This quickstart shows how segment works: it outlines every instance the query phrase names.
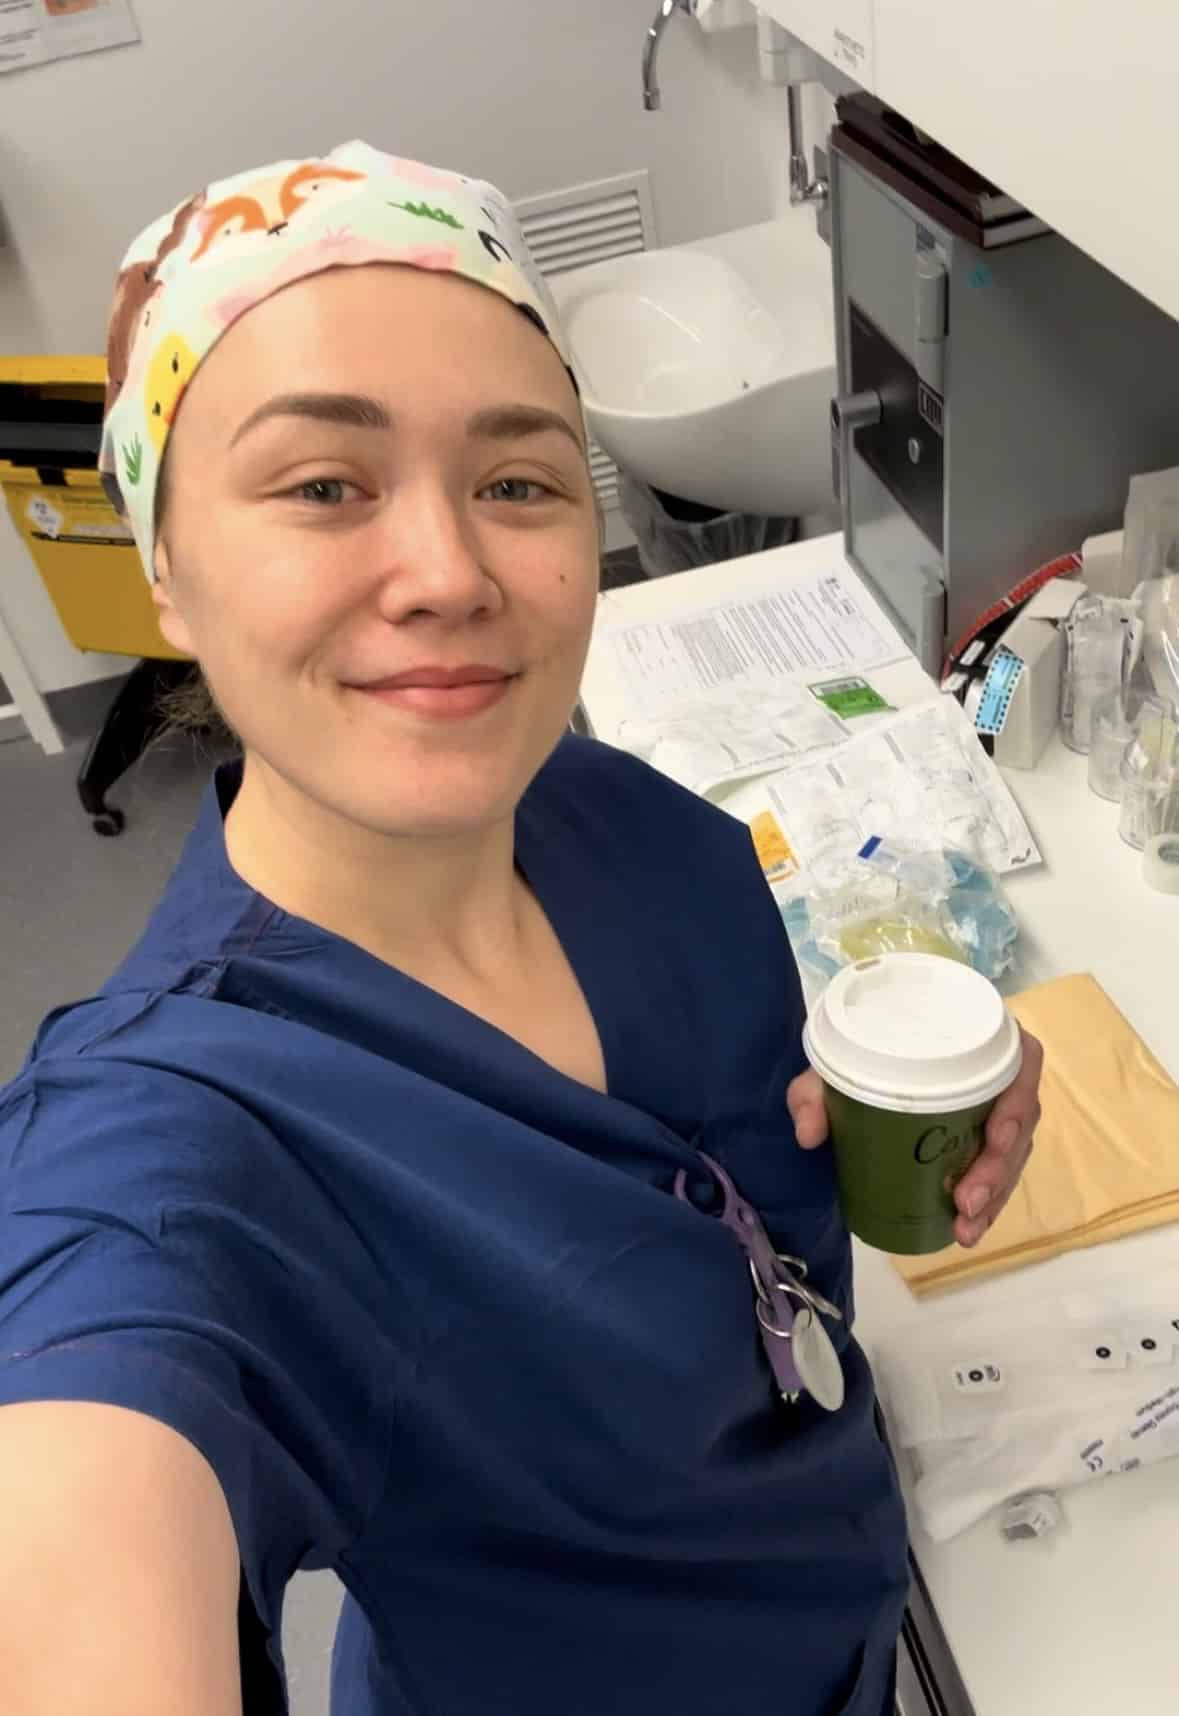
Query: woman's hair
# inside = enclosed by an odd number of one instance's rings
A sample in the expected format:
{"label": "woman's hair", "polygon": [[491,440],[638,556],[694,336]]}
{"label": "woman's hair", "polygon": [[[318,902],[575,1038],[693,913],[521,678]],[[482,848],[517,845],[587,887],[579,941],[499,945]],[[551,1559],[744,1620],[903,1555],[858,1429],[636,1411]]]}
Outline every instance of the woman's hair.
{"label": "woman's hair", "polygon": [[[204,736],[216,743],[239,743],[238,737],[218,704],[199,664],[194,663],[192,671],[181,683],[157,694],[155,709],[160,719],[156,737],[162,739],[174,733]],[[164,526],[168,503],[170,446],[166,445],[160,467],[155,504],[155,534],[158,542]]]}
{"label": "woman's hair", "polygon": [[218,744],[239,742],[238,737],[218,704],[202,671],[194,663],[194,672],[182,683],[158,694],[155,707],[160,720],[157,737],[162,739],[174,733],[204,736]]}

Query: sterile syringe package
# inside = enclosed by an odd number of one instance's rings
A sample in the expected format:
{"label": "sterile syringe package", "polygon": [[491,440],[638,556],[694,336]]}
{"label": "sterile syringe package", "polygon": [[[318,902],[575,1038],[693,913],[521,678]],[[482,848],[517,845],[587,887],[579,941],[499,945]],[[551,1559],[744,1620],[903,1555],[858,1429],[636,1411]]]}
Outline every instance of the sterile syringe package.
{"label": "sterile syringe package", "polygon": [[1028,1491],[1051,1491],[1126,1472],[1179,1453],[1179,1270],[1111,1281],[1083,1294],[967,1320],[955,1314],[876,1344],[873,1358],[893,1437],[915,1477],[912,1496],[922,1527],[937,1541],[952,1537],[1015,1496]]}

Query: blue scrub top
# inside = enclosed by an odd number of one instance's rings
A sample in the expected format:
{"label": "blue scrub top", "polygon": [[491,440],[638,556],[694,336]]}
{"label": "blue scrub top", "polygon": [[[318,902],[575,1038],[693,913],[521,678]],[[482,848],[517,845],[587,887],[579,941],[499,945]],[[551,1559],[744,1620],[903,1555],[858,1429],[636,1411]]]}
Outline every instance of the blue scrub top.
{"label": "blue scrub top", "polygon": [[[800,983],[745,827],[619,751],[568,736],[538,775],[517,812],[517,858],[575,968],[602,1036],[609,1095],[569,1079],[498,1029],[340,937],[280,910],[242,882],[227,861],[222,821],[240,782],[240,764],[220,770],[174,875],[138,946],[98,996],[49,1016],[19,1077],[0,1094],[0,1403],[62,1398],[113,1403],[152,1415],[195,1443],[216,1472],[231,1509],[242,1561],[243,1666],[248,1714],[286,1708],[279,1638],[284,1587],[298,1569],[334,1568],[347,1588],[332,1672],[335,1716],[882,1716],[908,1579],[903,1514],[890,1457],[877,1432],[869,1367],[849,1333],[837,1331],[848,1397],[838,1414],[778,1397],[758,1336],[746,1256],[720,1221],[697,1147],[720,1159],[783,1250],[806,1258],[817,1285],[851,1314],[850,1243],[836,1203],[830,1152],[798,1149],[783,1097],[802,1064]],[[684,1167],[692,1202],[672,1195]]]}

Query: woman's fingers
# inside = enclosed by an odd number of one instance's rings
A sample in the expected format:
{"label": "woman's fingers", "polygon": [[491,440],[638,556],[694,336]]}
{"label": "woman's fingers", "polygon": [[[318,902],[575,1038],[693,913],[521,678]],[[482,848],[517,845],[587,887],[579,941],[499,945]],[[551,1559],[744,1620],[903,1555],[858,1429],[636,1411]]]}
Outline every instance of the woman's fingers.
{"label": "woman's fingers", "polygon": [[828,1122],[821,1081],[813,1069],[796,1076],[788,1088],[786,1102],[794,1125],[797,1141],[803,1149],[813,1149],[826,1142],[828,1135]]}
{"label": "woman's fingers", "polygon": [[1023,1031],[1023,1064],[1019,1076],[997,1102],[988,1122],[983,1150],[954,1192],[959,1213],[954,1230],[960,1245],[975,1246],[1001,1212],[1018,1183],[1030,1156],[1040,1115],[1039,1090],[1043,1067],[1043,1050],[1038,1040]]}

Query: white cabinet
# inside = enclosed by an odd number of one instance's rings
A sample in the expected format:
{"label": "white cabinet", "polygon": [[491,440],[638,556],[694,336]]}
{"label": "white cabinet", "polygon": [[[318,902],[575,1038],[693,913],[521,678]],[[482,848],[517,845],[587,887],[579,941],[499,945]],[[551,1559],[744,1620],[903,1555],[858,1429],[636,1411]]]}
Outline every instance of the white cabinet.
{"label": "white cabinet", "polygon": [[762,8],[834,64],[839,33],[864,43],[865,86],[1168,312],[1179,318],[1179,220],[1176,207],[1175,164],[1179,139],[1179,4],[1170,0],[1046,0],[959,0],[762,0]]}
{"label": "white cabinet", "polygon": [[760,10],[775,19],[807,46],[865,89],[875,90],[874,0],[754,0]]}
{"label": "white cabinet", "polygon": [[987,0],[985,7],[961,0],[875,0],[877,94],[1171,314],[1179,317],[1179,222],[1176,218],[1175,164],[1179,127],[1176,79],[1179,62],[1179,6],[1168,0],[1044,0]]}

